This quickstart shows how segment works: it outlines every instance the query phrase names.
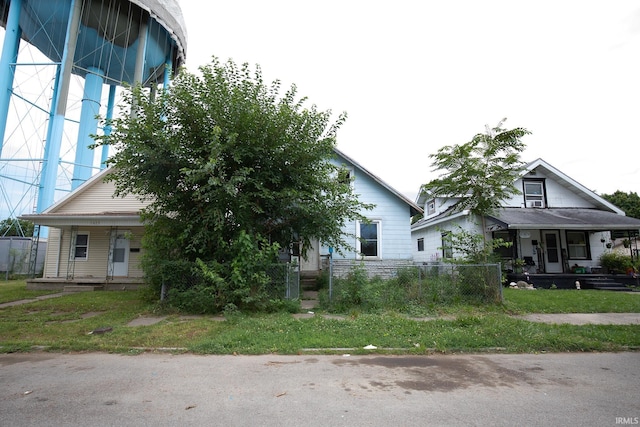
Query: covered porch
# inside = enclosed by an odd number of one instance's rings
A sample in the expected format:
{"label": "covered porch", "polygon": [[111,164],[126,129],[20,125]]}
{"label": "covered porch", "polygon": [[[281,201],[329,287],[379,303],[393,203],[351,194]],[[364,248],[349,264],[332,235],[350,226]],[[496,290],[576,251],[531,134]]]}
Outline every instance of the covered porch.
{"label": "covered porch", "polygon": [[[602,266],[600,259],[603,254],[611,252],[617,236],[627,236],[635,246],[640,226],[640,220],[600,210],[579,208],[558,208],[554,209],[534,208],[503,208],[488,218],[488,229],[493,239],[501,239],[511,244],[507,247],[501,247],[496,250],[502,258],[507,274],[535,277],[541,282],[551,284],[555,280],[562,283],[571,283],[571,288],[577,279],[594,283],[596,278],[619,281],[627,280],[624,275],[613,275]],[[637,253],[637,248],[630,248],[629,253],[633,259]]]}

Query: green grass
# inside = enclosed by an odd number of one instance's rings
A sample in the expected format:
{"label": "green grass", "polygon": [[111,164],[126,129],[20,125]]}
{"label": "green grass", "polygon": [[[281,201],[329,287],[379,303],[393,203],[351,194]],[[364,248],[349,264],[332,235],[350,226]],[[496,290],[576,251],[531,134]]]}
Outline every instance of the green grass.
{"label": "green grass", "polygon": [[24,280],[18,280],[14,281],[0,281],[0,303],[4,303],[14,301],[25,299],[31,299],[43,295],[54,293],[56,291],[34,291],[26,289],[26,284]]}
{"label": "green grass", "polygon": [[[510,314],[541,312],[640,312],[640,294],[587,291],[527,291],[505,290],[505,304],[496,306],[442,306],[435,312],[446,315],[433,320],[416,320],[398,313],[368,314],[354,312],[339,319],[317,316],[298,320],[289,314],[234,314],[221,321],[211,316],[185,317],[175,313],[161,313],[157,304],[146,302],[142,292],[91,292],[72,294],[17,306],[0,309],[0,352],[29,351],[42,348],[52,351],[100,351],[135,354],[148,349],[170,349],[201,354],[298,354],[303,353],[402,354],[416,354],[499,351],[504,352],[617,351],[640,348],[640,325],[586,325],[581,326],[540,324],[515,318]],[[136,317],[163,315],[165,319],[155,325],[131,327],[126,325]],[[5,300],[11,294],[23,299],[22,294],[1,284],[0,298]],[[110,332],[102,334],[88,334],[96,329],[110,327]],[[377,350],[362,349],[369,344],[376,346]]]}
{"label": "green grass", "polygon": [[623,292],[587,290],[551,290],[539,289],[535,291],[504,289],[505,308],[516,313],[640,313],[640,292],[627,293]]}

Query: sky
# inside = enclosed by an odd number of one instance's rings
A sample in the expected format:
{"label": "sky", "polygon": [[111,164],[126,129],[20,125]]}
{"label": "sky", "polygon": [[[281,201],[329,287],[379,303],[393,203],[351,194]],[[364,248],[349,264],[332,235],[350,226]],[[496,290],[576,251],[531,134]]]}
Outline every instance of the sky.
{"label": "sky", "polygon": [[308,104],[335,113],[347,112],[348,118],[338,133],[337,148],[413,201],[421,185],[439,176],[433,170],[429,156],[445,145],[462,144],[505,118],[504,128],[524,127],[532,133],[523,139],[527,147],[521,158],[527,162],[541,158],[587,188],[601,194],[640,191],[640,2],[623,0],[542,0],[525,2],[489,0],[452,0],[338,1],[238,0],[212,3],[193,0],[180,0],[188,36],[186,67],[192,73],[215,58],[260,66],[266,81],[282,80],[284,90],[295,83],[299,95],[308,97]]}

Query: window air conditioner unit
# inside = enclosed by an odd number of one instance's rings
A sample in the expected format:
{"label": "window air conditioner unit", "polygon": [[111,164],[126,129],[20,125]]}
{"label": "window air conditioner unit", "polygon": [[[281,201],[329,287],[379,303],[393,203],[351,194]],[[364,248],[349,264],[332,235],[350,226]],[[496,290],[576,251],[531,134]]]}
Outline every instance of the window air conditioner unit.
{"label": "window air conditioner unit", "polygon": [[534,200],[532,201],[528,201],[527,203],[527,207],[530,207],[539,208],[543,207],[543,202],[540,200]]}

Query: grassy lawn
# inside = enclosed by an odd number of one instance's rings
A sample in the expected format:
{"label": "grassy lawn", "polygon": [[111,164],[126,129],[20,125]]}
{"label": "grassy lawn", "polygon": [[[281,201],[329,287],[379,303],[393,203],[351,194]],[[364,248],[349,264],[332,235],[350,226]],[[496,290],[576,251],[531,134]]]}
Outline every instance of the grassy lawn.
{"label": "grassy lawn", "polygon": [[[498,351],[507,352],[614,351],[640,348],[640,326],[588,325],[580,326],[539,324],[515,318],[510,314],[534,313],[607,312],[640,312],[640,294],[594,291],[521,291],[505,289],[505,304],[500,306],[480,307],[475,306],[439,307],[434,310],[435,320],[416,320],[397,313],[375,314],[351,313],[338,319],[319,316],[299,320],[288,314],[232,315],[222,321],[214,316],[191,317],[159,312],[155,304],[145,302],[140,292],[92,292],[72,294],[46,300],[0,309],[0,352],[27,351],[42,348],[52,351],[101,351],[136,354],[147,349],[171,349],[202,354],[296,354],[309,352],[366,354],[373,353],[415,354]],[[0,282],[0,301],[25,298],[24,282]],[[126,326],[130,321],[140,316],[161,316],[165,319],[152,326]],[[88,334],[96,329],[108,327],[112,330],[103,334]],[[378,350],[363,350],[369,344],[376,346]]]}
{"label": "grassy lawn", "polygon": [[0,280],[0,303],[15,301],[25,299],[31,299],[43,295],[54,293],[54,291],[37,291],[27,290],[26,287],[25,281],[20,280],[10,281],[4,281]]}

